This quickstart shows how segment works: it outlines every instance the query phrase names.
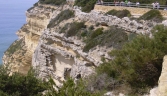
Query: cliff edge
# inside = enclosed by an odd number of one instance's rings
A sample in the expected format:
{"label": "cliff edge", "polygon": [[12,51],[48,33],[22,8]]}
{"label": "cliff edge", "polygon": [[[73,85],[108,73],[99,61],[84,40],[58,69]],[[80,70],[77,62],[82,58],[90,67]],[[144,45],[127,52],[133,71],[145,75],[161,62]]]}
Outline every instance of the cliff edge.
{"label": "cliff edge", "polygon": [[[85,78],[91,74],[93,74],[96,67],[97,67],[105,61],[111,60],[114,58],[107,54],[112,50],[121,48],[124,43],[128,42],[131,38],[132,34],[150,34],[151,29],[158,23],[144,21],[138,22],[134,20],[130,20],[127,16],[121,19],[116,17],[117,16],[106,15],[102,12],[96,11],[98,10],[93,10],[89,13],[85,13],[81,11],[79,7],[73,7],[70,5],[66,4],[58,6],[47,5],[38,3],[36,4],[26,12],[26,19],[27,23],[22,26],[20,30],[18,30],[17,34],[19,38],[8,48],[3,57],[3,64],[11,69],[12,72],[19,72],[25,74],[27,73],[31,66],[37,70],[40,78],[46,79],[51,76],[54,80],[58,86],[62,86],[62,82],[69,77],[76,79]],[[95,39],[98,34],[92,35],[99,30],[104,30],[99,32],[106,33],[100,37]],[[112,31],[114,30],[120,30],[120,32]],[[92,37],[85,37],[91,34]]]}

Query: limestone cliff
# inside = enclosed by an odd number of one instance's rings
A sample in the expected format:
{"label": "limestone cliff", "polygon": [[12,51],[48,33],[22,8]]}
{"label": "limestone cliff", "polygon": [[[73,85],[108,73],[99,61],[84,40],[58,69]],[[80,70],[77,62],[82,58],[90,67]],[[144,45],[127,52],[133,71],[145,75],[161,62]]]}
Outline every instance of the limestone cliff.
{"label": "limestone cliff", "polygon": [[[60,21],[59,25],[55,26],[52,28],[48,28],[44,30],[42,35],[41,36],[37,47],[33,55],[32,65],[36,68],[39,72],[40,77],[44,78],[50,75],[52,76],[57,84],[58,85],[69,76],[73,77],[74,78],[84,77],[94,72],[94,68],[98,66],[102,63],[101,57],[102,58],[103,57],[106,59],[111,59],[111,57],[109,57],[107,53],[114,48],[113,47],[113,46],[108,47],[104,46],[97,46],[89,51],[84,53],[83,49],[85,45],[85,44],[82,39],[78,39],[77,36],[66,37],[66,33],[60,32],[63,27],[67,24],[74,22],[85,22],[86,26],[89,27],[98,23],[106,23],[106,25],[108,26],[100,26],[107,30],[110,27],[106,27],[109,26],[118,26],[123,29],[128,33],[138,33],[149,34],[149,33],[151,29],[154,25],[154,23],[149,26],[150,24],[147,22],[138,23],[134,20],[132,21],[127,18],[125,18],[121,19],[114,16],[106,16],[103,14],[99,12],[93,11],[89,13],[85,13],[80,11],[78,8],[74,8],[75,13],[75,17],[72,18],[61,22]],[[69,7],[64,6],[62,10],[64,10]]]}
{"label": "limestone cliff", "polygon": [[[79,7],[74,7],[74,8],[69,5],[54,6],[48,5],[37,4],[28,10],[27,10],[26,14],[27,18],[27,22],[17,33],[19,39],[13,43],[5,53],[3,60],[4,65],[9,66],[12,72],[20,72],[26,74],[30,67],[33,66],[38,72],[40,77],[44,79],[50,76],[53,77],[57,85],[61,86],[63,80],[69,77],[69,76],[76,79],[83,77],[83,78],[93,73],[95,68],[99,66],[103,61],[103,59],[108,60],[113,59],[107,53],[116,47],[121,43],[119,40],[115,41],[108,41],[112,43],[108,46],[105,42],[102,47],[102,45],[98,45],[92,48],[88,51],[83,51],[86,44],[83,39],[76,36],[67,36],[67,32],[61,32],[67,25],[66,30],[68,30],[70,25],[74,22],[84,22],[87,28],[94,26],[94,30],[99,28],[103,28],[104,30],[108,30],[112,25],[119,29],[123,30],[124,38],[119,34],[115,35],[114,39],[120,39],[123,41],[129,41],[131,33],[140,34],[150,34],[150,30],[157,24],[155,22],[151,22],[143,21],[138,22],[134,20],[130,20],[129,18],[125,17],[121,19],[116,17],[117,16],[104,15],[103,12],[100,12],[93,10],[89,13],[85,13],[80,11]],[[58,22],[57,21],[53,22],[55,17],[57,17],[59,13],[67,9],[74,11],[74,15],[72,18]],[[56,26],[49,27],[51,23]],[[101,24],[97,27],[96,24]]]}
{"label": "limestone cliff", "polygon": [[[75,7],[74,8],[69,5],[55,6],[41,4],[37,4],[26,12],[27,20],[26,18],[27,23],[23,25],[23,26],[17,33],[19,39],[13,43],[5,53],[3,59],[3,63],[8,66],[9,66],[12,71],[16,72],[20,72],[26,74],[32,64],[34,67],[38,67],[40,76],[43,77],[50,75],[54,78],[60,82],[64,80],[66,74],[70,74],[71,77],[75,78],[79,76],[84,77],[92,73],[95,67],[102,63],[101,58],[103,57],[107,59],[112,59],[108,56],[107,52],[114,48],[112,46],[108,47],[104,46],[97,46],[93,48],[88,52],[83,52],[83,49],[86,43],[82,41],[84,40],[79,39],[75,36],[70,37],[66,37],[64,33],[60,33],[61,29],[68,23],[77,22],[85,22],[86,26],[89,27],[98,23],[102,25],[96,28],[102,27],[106,30],[111,26],[115,26],[124,30],[125,30],[125,33],[138,33],[149,34],[152,27],[156,25],[156,23],[141,21],[143,22],[137,22],[126,17],[121,19],[114,16],[107,16],[100,12],[96,11],[92,11],[88,13],[81,12],[79,8]],[[62,21],[58,25],[51,28],[47,28],[48,24],[53,21],[54,18],[62,11],[67,9],[74,10],[75,16],[67,20]],[[104,23],[107,26],[103,26]],[[20,47],[13,47],[18,46]]]}
{"label": "limestone cliff", "polygon": [[[32,55],[38,43],[39,38],[42,32],[46,27],[53,13],[53,12],[51,11],[56,10],[56,6],[55,8],[43,7],[39,5],[40,6],[35,6],[29,9],[26,13],[27,20],[26,18],[27,23],[22,26],[20,30],[16,33],[18,35],[19,39],[12,44],[5,53],[3,57],[3,64],[9,66],[11,70],[12,71],[16,72],[20,72],[24,74],[26,74],[29,69],[31,65],[32,59]],[[33,13],[32,11],[33,9]]]}
{"label": "limestone cliff", "polygon": [[167,71],[166,73],[167,69],[167,56],[164,56],[164,58],[162,70],[161,75],[159,79],[158,93],[158,96],[166,96],[167,94]]}

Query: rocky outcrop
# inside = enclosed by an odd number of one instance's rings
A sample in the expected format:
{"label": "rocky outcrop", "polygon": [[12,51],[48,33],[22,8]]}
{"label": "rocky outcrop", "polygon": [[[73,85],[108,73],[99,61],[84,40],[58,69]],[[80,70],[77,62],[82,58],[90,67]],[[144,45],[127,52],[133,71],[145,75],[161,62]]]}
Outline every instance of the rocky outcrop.
{"label": "rocky outcrop", "polygon": [[[57,9],[55,8],[46,7],[39,5],[39,6],[35,6],[29,9],[26,13],[27,20],[26,18],[27,23],[23,25],[20,30],[16,33],[18,35],[19,39],[11,45],[7,51],[5,53],[3,57],[3,64],[10,67],[11,71],[14,72],[19,72],[25,74],[27,73],[31,65],[32,59],[32,55],[34,51],[35,50],[38,43],[39,38],[43,30],[46,28],[49,21],[51,17],[50,17],[53,13],[52,11]],[[15,45],[15,43],[19,45],[21,45],[17,43],[22,40],[21,47],[17,50],[12,49],[13,45]]]}
{"label": "rocky outcrop", "polygon": [[84,21],[88,21],[94,23],[94,24],[98,22],[101,23],[105,22],[108,26],[116,26],[121,28],[129,32],[133,32],[139,34],[150,34],[150,31],[157,23],[154,22],[141,20],[140,22],[134,21],[136,20],[131,20],[127,17],[125,17],[121,19],[116,17],[117,16],[107,15],[108,16],[104,15],[104,13],[98,11],[94,11],[94,10],[89,13],[80,12],[82,11],[77,8],[75,10],[76,14],[76,18],[77,17],[82,20]]}
{"label": "rocky outcrop", "polygon": [[[62,22],[58,25],[52,28],[48,28],[44,30],[41,36],[37,47],[33,55],[33,58],[32,63],[33,67],[37,69],[40,77],[45,78],[51,76],[55,79],[56,84],[61,86],[61,82],[63,81],[70,76],[71,77],[77,79],[82,77],[83,78],[93,73],[94,72],[94,68],[98,66],[103,62],[101,59],[103,57],[106,59],[111,59],[111,57],[109,57],[107,53],[111,50],[113,49],[113,47],[97,46],[89,51],[90,52],[83,52],[83,47],[84,49],[85,44],[82,40],[77,38],[76,36],[68,37],[65,36],[65,33],[60,33],[61,28],[63,28],[67,23],[78,22],[85,22],[86,26],[94,25],[98,23],[103,23],[105,22],[107,26],[115,26],[123,29],[127,32],[141,34],[150,34],[150,31],[152,27],[156,25],[156,23],[152,22],[140,21],[142,22],[137,22],[126,17],[121,19],[116,17],[117,16],[107,16],[102,13],[95,11],[91,11],[90,13],[86,13],[82,12],[76,7],[77,8],[74,8],[75,13],[75,17]],[[64,10],[70,7],[62,7],[65,8],[61,10]],[[107,29],[107,28],[103,26],[100,27],[103,27]],[[56,15],[52,17],[53,19]]]}
{"label": "rocky outcrop", "polygon": [[158,96],[167,96],[167,56],[164,56],[164,57],[163,61],[164,59],[162,66],[163,64],[161,75],[159,79],[158,90]]}
{"label": "rocky outcrop", "polygon": [[[114,49],[113,46],[100,46],[98,45],[91,49],[87,52],[84,52],[83,49],[86,44],[80,39],[76,36],[67,37],[65,33],[59,31],[67,24],[71,24],[73,22],[85,22],[86,27],[95,26],[98,22],[101,26],[95,28],[95,29],[103,27],[106,31],[112,26],[123,29],[127,35],[131,33],[142,34],[150,34],[150,30],[157,24],[154,22],[140,21],[138,22],[134,20],[130,20],[129,18],[125,17],[121,19],[115,16],[105,15],[101,12],[96,11],[94,10],[89,13],[80,12],[82,11],[76,7],[73,8],[68,5],[56,6],[37,4],[26,12],[27,19],[27,23],[17,32],[19,39],[11,45],[11,46],[5,53],[3,60],[4,64],[9,66],[12,72],[20,72],[26,74],[29,69],[31,65],[38,71],[39,77],[45,79],[51,76],[54,80],[58,86],[61,86],[63,81],[67,79],[65,78],[71,77],[75,79],[82,78],[86,77],[91,74],[94,73],[94,69],[99,66],[103,62],[102,57],[106,60],[112,59],[108,54],[108,52]],[[52,21],[61,11],[68,9],[72,10],[76,13],[74,17],[63,21],[50,28],[48,26]],[[11,52],[9,49],[16,45],[22,45],[18,49]],[[70,3],[73,0],[69,0]]]}

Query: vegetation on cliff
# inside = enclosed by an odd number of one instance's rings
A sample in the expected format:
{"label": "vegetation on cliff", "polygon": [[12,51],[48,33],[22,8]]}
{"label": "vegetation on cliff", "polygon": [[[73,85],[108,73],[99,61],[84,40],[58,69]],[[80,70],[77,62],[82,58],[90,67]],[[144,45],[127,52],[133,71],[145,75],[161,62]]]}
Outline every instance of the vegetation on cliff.
{"label": "vegetation on cliff", "polygon": [[[96,75],[94,74],[84,81],[85,87],[88,91],[88,92],[93,93],[91,92],[99,93],[107,91],[111,91],[111,90],[115,92],[115,94],[122,92],[125,94],[130,95],[141,95],[145,94],[152,88],[157,85],[159,77],[161,73],[163,56],[167,53],[166,48],[167,50],[167,28],[162,25],[159,25],[152,29],[152,36],[150,39],[150,35],[136,35],[131,38],[131,35],[127,35],[122,29],[118,29],[114,27],[111,27],[110,30],[106,30],[105,33],[103,28],[96,28],[94,31],[94,27],[90,26],[89,29],[85,29],[84,33],[83,38],[87,38],[87,43],[85,47],[84,51],[87,51],[97,45],[102,46],[112,46],[116,49],[110,52],[109,55],[113,57],[113,60],[108,61],[108,60],[103,59],[104,63],[102,64],[96,69],[97,73]],[[117,91],[115,90],[119,90],[119,92]]]}
{"label": "vegetation on cliff", "polygon": [[157,10],[151,10],[149,11],[141,16],[140,15],[139,20],[143,19],[144,20],[151,20],[157,22],[162,22],[163,18],[163,17],[159,11]]}
{"label": "vegetation on cliff", "polygon": [[65,33],[65,36],[68,37],[79,35],[79,34],[83,31],[81,30],[86,28],[85,22],[75,22],[71,23],[67,23],[62,29],[61,27],[60,33]]}
{"label": "vegetation on cliff", "polygon": [[63,11],[62,11],[54,18],[50,21],[47,27],[47,28],[51,28],[55,26],[64,20],[66,20],[70,18],[74,17],[74,12],[71,10],[67,9]]}
{"label": "vegetation on cliff", "polygon": [[[10,95],[19,96],[26,96],[24,95],[33,96],[41,96],[43,91],[47,90],[46,96],[79,96],[77,95],[84,96],[99,96],[98,92],[101,92],[105,90],[109,91],[117,89],[117,90],[122,89],[126,90],[127,94],[143,94],[147,92],[149,88],[153,87],[157,84],[159,76],[161,72],[162,65],[162,60],[163,56],[167,53],[166,48],[167,50],[167,35],[166,33],[167,29],[163,26],[156,26],[152,31],[153,37],[151,38],[147,35],[140,35],[135,38],[131,40],[129,37],[129,34],[125,33],[125,30],[113,26],[106,30],[97,24],[96,29],[93,25],[88,28],[85,26],[84,22],[72,22],[74,23],[67,24],[62,28],[60,32],[64,32],[66,37],[75,36],[82,39],[86,44],[83,50],[84,52],[88,52],[92,48],[96,46],[103,46],[112,47],[116,50],[111,51],[109,54],[113,57],[113,61],[102,60],[105,62],[96,70],[98,75],[90,77],[90,80],[86,81],[87,85],[81,79],[75,84],[72,79],[68,79],[61,88],[59,88],[58,92],[54,90],[53,85],[56,86],[52,79],[49,80],[49,82],[44,82],[36,78],[35,79],[35,74],[30,71],[26,77],[18,73],[14,73],[11,77],[4,69],[0,71],[0,95],[6,96]],[[65,10],[59,13],[46,27],[51,28],[55,26],[64,20],[74,17],[74,12],[70,10]],[[76,0],[75,4],[82,7],[82,11],[88,12],[93,9],[94,3],[95,5],[95,0]],[[157,10],[150,11],[152,12],[143,15],[140,19],[148,20],[148,18],[157,21],[162,20],[160,15]],[[126,10],[120,11],[112,10],[106,13],[107,14],[114,15],[120,18],[122,18],[126,16],[130,16],[130,12]],[[6,51],[12,54],[18,50],[22,47],[23,41],[19,40],[12,44],[10,48]],[[49,0],[40,0],[41,3],[49,4],[53,4],[57,5],[62,4],[63,0],[57,1]],[[58,2],[60,3],[54,3]]]}
{"label": "vegetation on cliff", "polygon": [[[116,90],[117,89],[121,89],[121,87],[125,87],[126,85],[126,89],[122,88],[124,90],[126,90],[127,94],[141,94],[141,95],[149,91],[149,89],[157,85],[158,80],[161,73],[162,63],[163,57],[167,52],[167,28],[162,25],[157,25],[152,31],[153,37],[151,38],[147,35],[140,35],[135,38],[131,41],[125,44],[122,48],[123,49],[116,49],[110,52],[109,54],[114,58],[112,61],[106,62],[99,67],[97,68],[97,72],[100,77],[103,74],[107,74],[108,78],[112,78],[113,79],[111,83],[112,84],[114,84]],[[112,90],[113,89],[109,87],[113,85],[109,85],[108,87],[107,85],[108,90]]]}
{"label": "vegetation on cliff", "polygon": [[45,4],[60,5],[63,4],[67,1],[65,0],[39,0],[40,3]]}
{"label": "vegetation on cliff", "polygon": [[105,14],[107,15],[111,15],[119,17],[117,18],[130,17],[131,15],[130,11],[125,9],[126,10],[118,10],[118,11],[114,9],[109,11]]}
{"label": "vegetation on cliff", "polygon": [[34,72],[35,71],[30,70],[26,76],[25,76],[21,74],[17,73],[13,73],[10,77],[9,74],[9,70],[8,70],[5,68],[1,66],[0,69],[0,96],[41,96],[43,91],[47,89],[46,85],[47,85],[46,83],[41,81],[41,80],[36,78]]}
{"label": "vegetation on cliff", "polygon": [[86,44],[83,50],[84,52],[88,52],[91,48],[93,48],[98,45],[101,46],[111,47],[112,45],[115,48],[121,48],[121,47],[124,43],[128,41],[128,36],[123,29],[114,27],[115,26],[111,26],[108,30],[104,30],[103,32],[103,28],[98,26],[95,28],[93,25],[89,27],[85,26],[84,22],[75,22],[71,23],[67,23],[62,29],[61,27],[60,33],[64,32],[66,37],[76,36],[79,38],[77,39],[82,39]]}
{"label": "vegetation on cliff", "polygon": [[97,0],[75,0],[75,5],[82,7],[81,11],[82,10],[84,12],[90,12],[93,8],[94,10],[94,6]]}
{"label": "vegetation on cliff", "polygon": [[[0,96],[68,96],[101,96],[100,93],[92,93],[87,91],[86,86],[85,86],[83,81],[82,80],[78,80],[75,84],[73,80],[74,79],[68,78],[66,82],[64,82],[62,87],[60,87],[56,86],[54,82],[53,79],[50,78],[48,82],[43,81],[35,77],[37,75],[34,70],[30,70],[26,76],[18,73],[13,73],[10,77],[9,73],[11,72],[5,68],[1,66],[0,69]],[[53,86],[55,86],[60,90],[57,91],[55,90]]]}
{"label": "vegetation on cliff", "polygon": [[67,37],[74,36],[81,31],[82,28],[86,28],[85,24],[83,23],[85,22],[73,22],[75,23],[71,23],[70,27],[66,34]]}
{"label": "vegetation on cliff", "polygon": [[104,93],[94,92],[91,93],[90,91],[87,90],[87,89],[84,83],[86,83],[82,80],[81,79],[74,83],[74,80],[70,78],[68,78],[66,82],[63,82],[63,86],[61,88],[57,88],[60,90],[56,91],[53,87],[54,84],[56,86],[53,80],[51,78],[48,84],[49,85],[48,89],[49,87],[49,90],[46,94],[46,96],[100,96]]}
{"label": "vegetation on cliff", "polygon": [[[113,57],[113,61],[108,61],[104,59],[104,63],[101,65],[96,69],[97,73],[96,75],[93,75],[87,79],[81,82],[76,86],[73,81],[73,80],[70,79],[65,82],[64,81],[64,86],[60,89],[58,93],[57,92],[53,90],[52,86],[48,87],[52,90],[48,92],[48,96],[52,96],[53,93],[56,94],[55,96],[70,94],[71,94],[71,96],[79,94],[81,94],[81,96],[87,95],[88,96],[94,96],[100,95],[97,93],[103,93],[107,91],[111,91],[111,90],[115,92],[116,95],[116,90],[119,90],[119,92],[122,92],[128,95],[142,95],[148,92],[152,87],[156,86],[161,72],[162,64],[162,59],[165,54],[167,54],[166,47],[167,49],[167,33],[166,35],[167,28],[162,25],[159,25],[155,27],[152,31],[152,35],[151,39],[150,36],[146,35],[139,35],[132,39],[130,34],[126,34],[123,29],[117,28],[113,26],[109,29],[105,31],[102,27],[96,26],[90,26],[87,28],[84,24],[84,22],[73,22],[75,23],[65,25],[61,32],[64,32],[70,34],[67,36],[76,36],[82,39],[86,42],[86,47],[85,45],[84,51],[89,51],[89,50],[97,45],[102,46],[114,47],[115,49],[116,50],[112,50],[109,54]],[[77,87],[72,87],[75,86]]]}
{"label": "vegetation on cliff", "polygon": [[90,30],[87,32],[85,40],[86,44],[83,50],[85,52],[89,51],[92,48],[98,45],[101,46],[111,47],[111,46],[115,48],[119,48],[117,49],[121,48],[122,45],[128,40],[128,36],[124,31],[123,29],[114,27],[113,25],[112,27],[109,28],[111,29],[103,31],[103,28],[99,28],[95,30],[90,31],[92,30]]}

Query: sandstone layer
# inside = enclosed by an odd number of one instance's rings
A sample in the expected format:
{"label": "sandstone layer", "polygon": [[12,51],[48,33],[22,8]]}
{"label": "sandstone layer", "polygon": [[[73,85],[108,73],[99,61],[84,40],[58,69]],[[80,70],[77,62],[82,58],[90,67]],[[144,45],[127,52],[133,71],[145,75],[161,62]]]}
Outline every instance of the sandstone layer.
{"label": "sandstone layer", "polygon": [[[42,32],[46,27],[50,19],[50,15],[52,15],[52,10],[56,10],[53,8],[46,8],[39,5],[40,6],[35,6],[27,10],[26,14],[27,20],[26,18],[27,23],[22,26],[20,30],[16,33],[18,35],[19,39],[12,44],[5,53],[3,57],[3,64],[7,66],[11,69],[12,72],[19,72],[25,74],[27,73],[31,65],[32,59],[32,55],[38,43],[39,38],[42,33]],[[33,9],[33,13],[31,12]],[[17,46],[14,46],[15,45]]]}

